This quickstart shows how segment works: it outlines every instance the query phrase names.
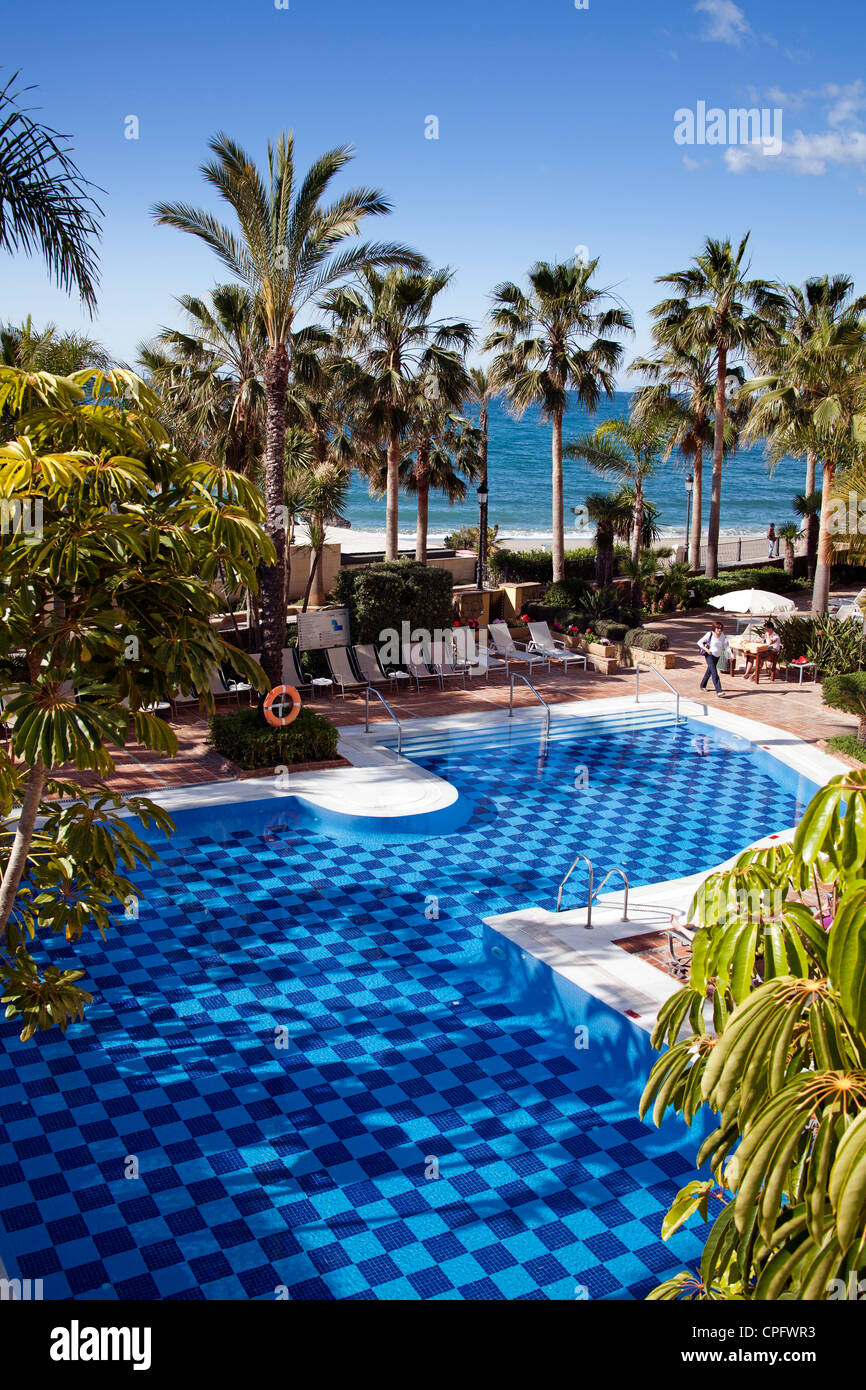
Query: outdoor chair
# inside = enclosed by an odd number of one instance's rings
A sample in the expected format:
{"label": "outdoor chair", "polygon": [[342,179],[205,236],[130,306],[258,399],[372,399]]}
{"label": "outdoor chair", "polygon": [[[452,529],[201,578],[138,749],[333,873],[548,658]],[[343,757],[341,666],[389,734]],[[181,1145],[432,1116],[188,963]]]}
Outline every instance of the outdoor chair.
{"label": "outdoor chair", "polygon": [[467,670],[466,666],[456,667],[453,660],[453,642],[445,641],[434,641],[432,645],[432,657],[431,664],[433,671],[443,679],[461,679],[465,689],[466,684]]}
{"label": "outdoor chair", "polygon": [[282,651],[281,666],[281,683],[296,688],[299,692],[311,690],[311,679],[302,669],[300,663],[300,655],[296,647],[284,647]]}
{"label": "outdoor chair", "polygon": [[417,689],[420,693],[421,681],[434,680],[439,684],[440,689],[444,689],[442,676],[428,666],[425,655],[423,643],[411,643],[404,648],[404,663],[410,676],[415,680]]}
{"label": "outdoor chair", "polygon": [[[221,670],[222,677],[227,690],[238,698],[238,704],[240,693],[247,693],[250,697],[250,704],[252,693],[254,688],[252,683],[239,679],[233,676],[226,675],[225,671]],[[251,654],[253,660],[260,661],[261,657],[261,652],[256,652]]]}
{"label": "outdoor chair", "polygon": [[[215,699],[225,698],[233,696],[239,705],[239,699],[236,691],[229,690],[219,671],[214,667],[210,667],[209,672],[208,689]],[[199,693],[195,692],[189,694],[175,693],[169,697],[173,715],[176,719],[180,708],[192,704],[198,704],[200,699]]]}
{"label": "outdoor chair", "polygon": [[549,660],[559,662],[567,672],[569,664],[580,665],[586,670],[587,666],[587,657],[585,653],[577,652],[567,648],[564,641],[554,638],[546,621],[529,622],[530,641],[528,649],[547,656]]}
{"label": "outdoor chair", "polygon": [[482,675],[489,681],[491,671],[501,670],[507,676],[507,662],[490,654],[486,646],[481,646],[474,631],[466,628],[455,628],[452,633],[455,649],[455,663],[457,667],[466,669],[469,675]]}
{"label": "outdoor chair", "polygon": [[364,680],[360,680],[352,664],[349,649],[343,646],[323,648],[325,655],[331,679],[339,688],[343,699],[345,700],[347,687],[357,690],[368,683]]}
{"label": "outdoor chair", "polygon": [[548,655],[538,652],[530,652],[528,643],[515,643],[510,634],[507,624],[500,620],[489,623],[488,632],[494,643],[494,653],[506,662],[506,667],[512,661],[529,665],[530,672],[536,664],[549,671],[550,659]]}
{"label": "outdoor chair", "polygon": [[352,649],[356,665],[360,675],[367,684],[375,686],[388,683],[392,680],[386,673],[381,664],[374,644],[357,644]]}

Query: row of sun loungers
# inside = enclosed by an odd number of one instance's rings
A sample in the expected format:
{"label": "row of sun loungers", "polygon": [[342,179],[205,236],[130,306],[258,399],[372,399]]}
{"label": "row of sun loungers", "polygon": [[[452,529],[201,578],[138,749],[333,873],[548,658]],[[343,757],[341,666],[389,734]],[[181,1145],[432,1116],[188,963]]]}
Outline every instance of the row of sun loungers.
{"label": "row of sun loungers", "polygon": [[[505,622],[493,622],[488,626],[489,645],[479,645],[474,632],[465,628],[455,628],[438,641],[409,643],[403,650],[403,666],[398,670],[387,671],[374,644],[358,644],[348,647],[323,648],[330,675],[321,682],[339,690],[341,695],[366,688],[414,682],[417,691],[426,683],[434,683],[443,691],[446,681],[463,682],[481,677],[487,680],[499,670],[507,680],[512,664],[522,665],[532,673],[536,667],[549,671],[553,663],[567,671],[570,666],[586,666],[586,655],[568,650],[563,642],[554,638],[546,622],[529,623],[529,642],[514,642]],[[282,653],[282,683],[312,695],[317,681],[302,669],[297,648],[285,647]],[[241,694],[252,700],[253,688],[249,682],[233,678],[214,667],[209,676],[209,690],[214,699],[231,698],[239,705]],[[182,708],[199,704],[199,694],[176,694],[170,699],[170,712],[176,717]],[[169,710],[167,703],[147,707],[158,714]],[[72,683],[66,683],[60,693],[73,696]],[[260,660],[260,653],[252,653],[254,660]]]}

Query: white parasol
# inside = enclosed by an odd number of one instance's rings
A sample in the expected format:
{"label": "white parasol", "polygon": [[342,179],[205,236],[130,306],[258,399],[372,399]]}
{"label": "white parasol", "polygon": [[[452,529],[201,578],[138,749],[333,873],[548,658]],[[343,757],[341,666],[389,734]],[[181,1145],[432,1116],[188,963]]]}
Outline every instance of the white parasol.
{"label": "white parasol", "polygon": [[796,612],[796,604],[790,599],[768,591],[750,589],[730,592],[710,598],[709,605],[722,611],[743,616],[768,616]]}

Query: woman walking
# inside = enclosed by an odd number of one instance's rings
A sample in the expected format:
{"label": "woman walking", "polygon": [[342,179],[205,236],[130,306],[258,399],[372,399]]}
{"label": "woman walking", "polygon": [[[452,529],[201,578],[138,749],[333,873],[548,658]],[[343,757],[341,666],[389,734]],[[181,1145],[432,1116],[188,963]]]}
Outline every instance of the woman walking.
{"label": "woman walking", "polygon": [[712,678],[716,695],[724,698],[718,671],[718,664],[728,649],[723,625],[719,620],[712,624],[711,628],[700,640],[698,644],[705,657],[707,669],[700,686],[702,690],[707,688],[708,682]]}

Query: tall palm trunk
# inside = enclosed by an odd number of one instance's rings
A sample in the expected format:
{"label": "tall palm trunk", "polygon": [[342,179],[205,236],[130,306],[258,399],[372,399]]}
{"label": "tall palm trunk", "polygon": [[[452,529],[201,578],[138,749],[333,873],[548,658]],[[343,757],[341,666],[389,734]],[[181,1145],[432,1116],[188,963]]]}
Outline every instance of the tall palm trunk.
{"label": "tall palm trunk", "polygon": [[401,454],[399,437],[393,433],[389,438],[387,451],[386,536],[385,561],[395,561],[398,556],[398,513],[399,469]]}
{"label": "tall palm trunk", "polygon": [[834,475],[834,467],[828,456],[824,461],[822,491],[822,501],[820,517],[817,560],[814,579],[812,603],[812,613],[822,614],[827,612],[829,601],[831,567],[833,550],[831,523],[833,510],[832,498]]}
{"label": "tall palm trunk", "polygon": [[693,480],[692,497],[692,504],[693,508],[689,541],[689,553],[686,557],[692,568],[696,570],[700,568],[700,554],[702,519],[702,501],[703,441],[697,443],[692,463]]}
{"label": "tall palm trunk", "polygon": [[265,492],[266,512],[265,528],[276,549],[276,564],[264,568],[262,575],[262,666],[274,686],[280,683],[286,624],[286,607],[285,532],[283,524],[286,418],[285,414],[289,372],[288,356],[284,346],[270,348],[265,357],[263,375],[266,403]]}
{"label": "tall palm trunk", "polygon": [[424,565],[427,561],[427,549],[429,502],[429,458],[430,448],[429,441],[424,441],[419,445],[416,460],[417,516],[416,546],[415,559]]}
{"label": "tall palm trunk", "polygon": [[717,374],[715,400],[714,443],[710,506],[708,524],[706,578],[716,578],[718,569],[718,553],[721,501],[725,412],[726,400],[725,391],[727,375],[727,350],[721,343],[718,348]]}
{"label": "tall palm trunk", "polygon": [[553,412],[552,427],[552,551],[553,583],[561,582],[565,579],[564,568],[564,524],[562,414],[561,408]]}
{"label": "tall palm trunk", "polygon": [[639,575],[640,567],[640,554],[643,535],[644,506],[641,480],[637,479],[635,485],[635,492],[634,511],[631,540],[631,560],[634,567],[634,575],[631,587],[631,600],[633,607],[640,609],[642,605],[641,583]]}
{"label": "tall palm trunk", "polygon": [[805,496],[809,497],[815,492],[816,470],[816,453],[812,450],[807,451],[805,491]]}
{"label": "tall palm trunk", "polygon": [[[488,501],[479,504],[478,572],[477,579],[477,588],[483,589],[487,560],[487,531]],[[481,433],[481,460],[482,470],[479,490],[486,495],[488,488],[488,411],[483,399],[479,415],[479,429]]]}

